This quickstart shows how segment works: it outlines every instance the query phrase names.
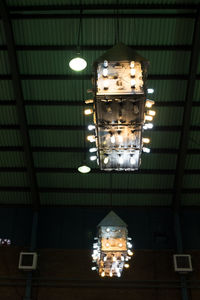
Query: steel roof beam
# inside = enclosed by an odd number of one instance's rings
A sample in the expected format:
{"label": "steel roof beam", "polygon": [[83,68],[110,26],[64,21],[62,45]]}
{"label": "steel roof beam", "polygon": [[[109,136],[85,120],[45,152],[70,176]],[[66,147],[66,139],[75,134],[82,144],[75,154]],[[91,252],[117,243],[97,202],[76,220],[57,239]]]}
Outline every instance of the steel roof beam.
{"label": "steel roof beam", "polygon": [[[171,13],[165,13],[165,11],[162,12],[164,13],[157,13],[159,12],[152,13],[141,11],[143,12],[131,13],[123,13],[125,14],[120,13],[118,14],[97,12],[87,13],[83,13],[82,15],[82,19],[118,19],[116,18],[125,19],[158,19],[164,19],[168,18],[179,19],[183,18],[185,19],[187,18],[192,19],[196,17],[196,12],[191,13],[193,12],[187,11],[189,12]],[[12,15],[11,13],[11,18],[16,20],[21,19],[37,19],[35,20],[42,19],[79,19],[80,17],[80,13],[76,14],[64,13],[31,13],[13,13]]]}
{"label": "steel roof beam", "polygon": [[[32,152],[51,152],[55,153],[66,152],[77,152],[84,153],[89,151],[90,150],[86,148],[70,147],[55,147],[57,146],[51,147],[41,147],[37,146],[39,147],[32,147]],[[151,154],[178,154],[178,149],[172,148],[151,148]],[[15,151],[23,152],[24,150],[25,149],[21,146],[0,146],[0,152]],[[200,155],[200,151],[197,147],[197,149],[189,149],[187,150],[187,154],[192,155]],[[143,155],[149,155],[144,153]]]}
{"label": "steel roof beam", "polygon": [[[92,74],[71,75],[65,74],[21,74],[20,77],[21,80],[91,80],[92,76]],[[148,77],[149,80],[188,80],[189,78],[189,76],[185,74],[149,74]],[[12,76],[9,74],[0,74],[0,80],[11,80]],[[200,80],[200,74],[198,74],[197,76],[196,74],[196,79]]]}
{"label": "steel roof beam", "polygon": [[[74,100],[76,101],[66,100],[25,100],[24,105],[27,106],[85,106],[85,102],[82,100],[83,101]],[[184,101],[156,101],[154,108],[155,107],[184,107],[185,103]],[[16,101],[14,100],[0,100],[0,106],[9,106],[16,105]],[[200,101],[193,101],[192,106],[195,107],[200,107]]]}
{"label": "steel roof beam", "polygon": [[[42,187],[40,188],[39,189],[40,193],[78,193],[76,194],[82,193],[80,194],[87,193],[94,193],[94,194],[98,193],[102,194],[106,194],[110,193],[110,189],[106,189],[104,188],[100,189],[88,188],[68,188],[58,187],[60,188],[52,187]],[[119,194],[162,194],[160,195],[167,194],[171,194],[175,191],[172,189],[114,189],[113,188],[112,193]],[[30,192],[30,188],[29,187],[19,186],[0,186],[0,191],[9,192]],[[200,193],[200,189],[198,188],[194,188],[188,189],[182,189],[182,193],[189,194],[198,194]]]}
{"label": "steel roof beam", "polygon": [[31,149],[27,123],[23,96],[18,65],[13,34],[12,27],[8,10],[4,1],[0,1],[0,14],[2,17],[6,40],[8,48],[8,54],[12,76],[13,89],[16,101],[16,106],[20,127],[21,134],[24,148],[24,152],[27,166],[27,170],[30,182],[30,188],[32,197],[33,205],[34,210],[38,210],[39,204],[39,194],[36,177],[34,169],[34,165],[33,160]]}
{"label": "steel roof beam", "polygon": [[176,166],[176,172],[174,182],[174,190],[175,190],[173,198],[173,205],[176,211],[180,208],[181,202],[181,196],[183,180],[185,165],[186,161],[187,151],[189,136],[190,124],[191,120],[192,104],[194,93],[196,74],[198,66],[198,62],[200,47],[200,7],[198,13],[196,20],[194,29],[192,49],[190,61],[189,76],[187,86],[185,102],[183,118],[183,122],[180,140],[179,147],[179,151]]}
{"label": "steel roof beam", "polygon": [[[47,124],[35,124],[31,125],[28,125],[28,129],[31,130],[56,130],[60,131],[64,130],[73,131],[78,131],[87,130],[87,126],[79,125],[65,125]],[[168,126],[162,125],[164,126],[154,126],[153,129],[154,133],[156,131],[180,131],[182,130],[182,126],[171,125],[173,126],[167,125]],[[12,124],[0,124],[0,130],[16,130],[20,129],[20,125]],[[193,125],[189,127],[191,131],[200,131],[200,126],[196,125]],[[147,129],[146,132],[152,131],[152,129]]]}
{"label": "steel roof beam", "polygon": [[[74,50],[78,47],[75,45],[16,45],[16,50],[19,51],[69,51]],[[152,51],[191,51],[192,47],[191,45],[126,45],[129,47],[135,50]],[[105,51],[113,47],[113,45],[107,45],[109,46],[101,45],[81,45],[81,50],[88,51],[101,51],[99,50]],[[7,45],[0,45],[0,50],[7,50]]]}
{"label": "steel roof beam", "polygon": [[[178,4],[129,4],[124,4],[120,3],[122,4],[103,4],[82,4],[82,6],[81,6],[83,10],[118,10],[116,9],[123,10],[131,10],[129,9],[138,10],[193,10],[197,9],[198,6],[194,4],[186,4],[182,3]],[[80,5],[75,4],[70,5],[26,5],[16,6],[12,5],[8,7],[10,11],[14,12],[17,11],[32,11],[30,12],[37,11],[60,11],[69,10],[73,11],[77,10],[80,11]]]}
{"label": "steel roof beam", "polygon": [[[174,175],[176,170],[174,169],[140,169],[136,171],[126,171],[126,174],[133,174],[133,175],[137,174],[141,174],[162,175]],[[65,174],[71,173],[75,173],[80,174],[77,169],[78,168],[70,168],[50,167],[38,167],[34,170],[38,173],[67,173]],[[0,167],[0,172],[17,172],[21,173],[26,172],[27,168],[25,167]],[[184,175],[200,175],[200,169],[188,169],[184,170]],[[105,174],[106,175],[104,171],[98,169],[92,168],[91,173],[101,174]],[[122,174],[118,171],[110,171],[112,172],[106,174],[116,174],[120,175]]]}

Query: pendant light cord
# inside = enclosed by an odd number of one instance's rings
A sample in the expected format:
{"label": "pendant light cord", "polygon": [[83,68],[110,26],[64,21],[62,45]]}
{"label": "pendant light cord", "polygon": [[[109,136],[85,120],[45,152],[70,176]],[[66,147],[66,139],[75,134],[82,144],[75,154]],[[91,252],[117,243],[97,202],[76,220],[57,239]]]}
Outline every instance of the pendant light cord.
{"label": "pendant light cord", "polygon": [[119,13],[118,9],[119,1],[117,0],[117,9],[115,11],[115,20],[114,18],[115,22],[115,44],[119,43]]}
{"label": "pendant light cord", "polygon": [[81,3],[82,1],[80,1],[80,9],[81,7],[80,11],[79,26],[78,30],[77,45],[77,51],[79,54],[80,50],[80,48],[82,33],[81,35],[82,31],[82,11],[83,13],[82,3]]}

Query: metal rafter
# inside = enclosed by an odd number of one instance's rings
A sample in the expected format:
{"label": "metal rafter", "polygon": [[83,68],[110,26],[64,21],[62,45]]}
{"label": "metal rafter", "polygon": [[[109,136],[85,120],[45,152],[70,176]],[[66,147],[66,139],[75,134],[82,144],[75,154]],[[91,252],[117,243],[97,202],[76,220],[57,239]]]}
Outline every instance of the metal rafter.
{"label": "metal rafter", "polygon": [[[75,45],[16,45],[16,50],[19,51],[72,51],[76,49],[78,47]],[[181,45],[126,45],[129,47],[135,49],[133,50],[138,50],[157,51],[191,51],[191,45],[188,45],[185,44]],[[113,45],[81,45],[81,50],[88,51],[101,51],[99,50],[105,51],[111,48],[112,48]],[[0,45],[0,50],[7,50],[7,45]]]}
{"label": "metal rafter", "polygon": [[[108,194],[110,193],[110,189],[95,188],[82,188],[52,187],[40,187],[39,190],[42,193],[67,193],[84,194],[82,193],[91,194],[97,194],[95,193],[101,194],[103,193]],[[153,188],[151,189],[114,189],[113,188],[112,193],[119,194],[162,194],[160,195],[166,194],[170,194],[174,193],[174,189],[157,189]],[[0,186],[0,191],[9,192],[30,192],[30,188],[29,187],[21,186]],[[188,194],[193,194],[197,193],[198,194],[200,193],[200,189],[198,188],[186,188],[188,189],[183,189],[183,193]]]}
{"label": "metal rafter", "polygon": [[[92,74],[71,75],[65,74],[21,74],[20,77],[21,80],[91,80],[92,76]],[[189,78],[189,76],[184,74],[149,74],[148,77],[149,80],[188,80]],[[12,76],[13,75],[7,74],[0,74],[0,80],[11,80]],[[199,73],[196,77],[196,79],[200,80],[200,76]]]}
{"label": "metal rafter", "polygon": [[30,188],[32,197],[33,207],[34,210],[38,210],[39,206],[39,193],[37,184],[36,175],[34,169],[34,164],[31,149],[27,123],[22,89],[21,85],[16,52],[12,27],[8,10],[4,1],[0,1],[0,14],[2,18],[3,22],[8,50],[8,54],[12,76],[13,89],[16,100],[16,106],[20,127],[21,134],[23,142],[25,156],[27,167],[28,174],[30,182]]}
{"label": "metal rafter", "polygon": [[[184,19],[189,18],[187,19],[192,19],[196,17],[196,13],[188,11],[189,12],[184,12],[180,11],[179,13],[167,13],[164,11],[161,13],[155,12],[157,13],[151,13],[143,11],[141,13],[140,11],[137,13],[125,13],[121,14],[121,13],[117,15],[112,13],[104,13],[100,12],[86,13],[82,14],[82,19],[114,19],[118,18],[123,19],[128,19],[126,18],[133,19],[131,18],[138,19],[142,19],[146,18],[153,19],[163,19],[167,18],[174,19],[179,19],[183,18]],[[14,19],[33,19],[37,20],[40,19],[79,19],[80,17],[80,13],[78,14],[62,13],[41,13],[37,12],[39,13],[15,13],[11,14],[11,18]]]}
{"label": "metal rafter", "polygon": [[[72,131],[83,131],[87,130],[87,127],[83,125],[67,125],[49,124],[30,124],[32,125],[28,125],[28,129],[31,130],[48,130],[67,131],[65,130]],[[159,126],[154,126],[153,130],[154,132],[161,131],[180,131],[182,130],[182,126],[174,125],[160,125],[162,126],[157,125]],[[16,130],[20,129],[20,126],[15,124],[0,124],[0,130]],[[196,125],[192,125],[194,126],[190,126],[190,130],[195,131],[200,131],[200,126]],[[144,131],[147,132],[151,131],[151,129],[148,129]]]}
{"label": "metal rafter", "polygon": [[[33,152],[44,152],[63,153],[61,152],[67,153],[65,152],[78,153],[76,152],[84,153],[89,151],[90,150],[86,148],[76,147],[61,147],[56,146],[50,147],[52,146],[41,147],[37,146],[31,148]],[[170,154],[174,155],[178,154],[178,149],[172,148],[151,148],[151,154]],[[25,149],[21,146],[0,146],[0,152],[15,151],[23,152],[24,150]],[[200,150],[198,149],[187,149],[187,154],[190,155],[200,155]],[[149,155],[144,153],[143,155]]]}
{"label": "metal rafter", "polygon": [[[174,175],[175,173],[175,169],[139,169],[139,170],[132,172],[134,171],[126,171],[126,174],[130,174],[134,176],[136,174],[142,174],[161,175]],[[39,167],[34,170],[38,173],[65,173],[63,174],[71,173],[75,173],[80,174],[77,169],[78,168],[50,167]],[[21,173],[26,172],[27,168],[23,167],[0,167],[0,172],[17,172]],[[187,175],[200,175],[200,169],[186,169],[188,170],[184,170],[184,174]],[[105,174],[102,170],[93,168],[90,173],[102,174],[106,175]],[[120,175],[121,174],[117,171],[111,171],[110,175],[111,174],[116,174]]]}
{"label": "metal rafter", "polygon": [[[85,106],[85,104],[83,100],[73,100],[75,101],[69,100],[30,100],[26,99],[24,103],[25,106]],[[156,101],[154,108],[155,107],[184,107],[185,102],[183,101]],[[9,106],[16,105],[16,101],[14,100],[3,100],[3,98],[0,102],[0,106]],[[200,107],[200,101],[193,101],[192,106],[195,107]]]}
{"label": "metal rafter", "polygon": [[[182,3],[178,4],[138,4],[140,3],[134,4],[126,4],[120,3],[122,4],[115,4],[113,9],[113,4],[83,4],[82,6],[83,10],[114,10],[112,9],[129,10],[131,9],[136,10],[188,10],[195,10],[198,6],[194,4],[186,4]],[[36,5],[32,6],[32,5],[13,6],[9,6],[9,10],[12,11],[32,11],[30,12],[37,11],[55,11],[74,10],[80,10],[80,5],[74,4],[70,4],[72,5]]]}
{"label": "metal rafter", "polygon": [[174,188],[175,192],[173,198],[173,203],[175,210],[178,210],[181,204],[181,196],[183,179],[188,145],[189,135],[191,116],[192,108],[192,104],[194,93],[196,75],[198,64],[199,53],[200,47],[200,7],[199,7],[195,24],[193,38],[192,49],[190,61],[189,75],[186,93],[185,103],[184,110],[183,118],[183,122],[180,140],[179,147],[179,151],[177,160],[175,177],[174,182]]}

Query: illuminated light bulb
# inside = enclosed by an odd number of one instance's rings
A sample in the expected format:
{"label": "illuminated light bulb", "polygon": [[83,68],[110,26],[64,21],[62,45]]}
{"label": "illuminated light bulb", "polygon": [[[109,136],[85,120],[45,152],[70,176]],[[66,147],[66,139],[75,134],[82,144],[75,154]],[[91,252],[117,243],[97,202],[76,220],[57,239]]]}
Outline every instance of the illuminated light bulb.
{"label": "illuminated light bulb", "polygon": [[150,139],[148,138],[144,138],[142,139],[143,143],[150,143]]}
{"label": "illuminated light bulb", "polygon": [[110,271],[109,276],[112,277],[113,275],[112,271]]}
{"label": "illuminated light bulb", "polygon": [[126,268],[129,268],[129,264],[124,264],[125,269]]}
{"label": "illuminated light bulb", "polygon": [[93,161],[97,159],[97,156],[90,156],[90,160]]}
{"label": "illuminated light bulb", "polygon": [[134,68],[134,64],[135,66],[134,61],[131,61],[130,66],[132,68]]}
{"label": "illuminated light bulb", "polygon": [[128,250],[128,255],[132,256],[133,254],[134,253],[130,250]]}
{"label": "illuminated light bulb", "polygon": [[153,88],[149,88],[148,90],[147,88],[147,93],[149,94],[153,94],[154,93],[154,89]]}
{"label": "illuminated light bulb", "polygon": [[136,161],[134,157],[131,157],[130,160],[130,162],[132,165],[136,163]]}
{"label": "illuminated light bulb", "polygon": [[89,173],[91,170],[91,168],[85,165],[81,166],[78,168],[78,170],[81,174],[82,173]]}
{"label": "illuminated light bulb", "polygon": [[75,71],[81,71],[85,69],[87,65],[87,63],[83,58],[77,57],[73,59],[69,62],[69,64],[70,68]]}
{"label": "illuminated light bulb", "polygon": [[149,153],[150,153],[150,149],[145,147],[144,146],[142,150],[144,151],[142,152]]}
{"label": "illuminated light bulb", "polygon": [[85,109],[84,112],[85,115],[89,115],[93,113],[93,110],[91,109]]}
{"label": "illuminated light bulb", "polygon": [[103,76],[106,77],[108,76],[108,70],[109,69],[105,68],[103,70]]}
{"label": "illuminated light bulb", "polygon": [[147,129],[152,129],[153,128],[153,124],[152,123],[149,123],[145,125],[149,128]]}
{"label": "illuminated light bulb", "polygon": [[153,117],[149,115],[145,115],[145,120],[148,121],[152,121],[153,119]]}
{"label": "illuminated light bulb", "polygon": [[152,110],[149,110],[147,111],[148,115],[155,116],[156,114],[156,112]]}
{"label": "illuminated light bulb", "polygon": [[109,247],[109,243],[106,243],[106,247]]}
{"label": "illuminated light bulb", "polygon": [[105,261],[107,261],[107,256],[106,256],[102,259]]}
{"label": "illuminated light bulb", "polygon": [[105,68],[109,67],[108,66],[108,62],[109,61],[105,60],[103,65],[104,65]]}
{"label": "illuminated light bulb", "polygon": [[106,231],[109,232],[110,232],[110,228],[107,228]]}
{"label": "illuminated light bulb", "polygon": [[124,256],[121,256],[121,260],[124,261]]}
{"label": "illuminated light bulb", "polygon": [[129,241],[127,244],[129,248],[132,248],[132,245]]}
{"label": "illuminated light bulb", "polygon": [[130,237],[128,237],[127,240],[132,240],[132,238]]}
{"label": "illuminated light bulb", "polygon": [[119,247],[122,247],[123,246],[122,243],[119,243]]}
{"label": "illuminated light bulb", "polygon": [[114,145],[115,141],[115,136],[113,135],[111,135],[111,143],[113,143]]}
{"label": "illuminated light bulb", "polygon": [[118,139],[121,144],[123,141],[123,137],[119,132],[118,137]]}
{"label": "illuminated light bulb", "polygon": [[88,137],[87,135],[87,140],[91,142],[95,142],[95,136],[93,135],[89,135]]}
{"label": "illuminated light bulb", "polygon": [[92,267],[91,270],[96,270],[97,268],[96,267]]}
{"label": "illuminated light bulb", "polygon": [[87,99],[86,101],[85,99],[85,104],[90,104],[94,102],[94,100],[92,99]]}
{"label": "illuminated light bulb", "polygon": [[94,125],[93,125],[88,125],[88,130],[90,131],[96,128],[95,127]]}
{"label": "illuminated light bulb", "polygon": [[104,89],[108,89],[109,87],[109,81],[108,80],[104,80]]}
{"label": "illuminated light bulb", "polygon": [[136,83],[136,80],[135,79],[131,79],[131,87],[134,87]]}
{"label": "illuminated light bulb", "polygon": [[104,159],[104,164],[107,164],[109,161],[109,157],[106,156]]}
{"label": "illuminated light bulb", "polygon": [[144,130],[147,130],[148,128],[149,127],[145,124],[143,127]]}
{"label": "illuminated light bulb", "polygon": [[119,163],[122,164],[123,164],[124,161],[123,157],[119,156]]}
{"label": "illuminated light bulb", "polygon": [[117,276],[120,277],[121,277],[121,275],[118,271]]}
{"label": "illuminated light bulb", "polygon": [[154,106],[155,102],[155,101],[147,99],[145,105],[147,108],[151,108],[153,104]]}
{"label": "illuminated light bulb", "polygon": [[104,277],[105,276],[105,272],[104,271],[101,273],[101,277]]}
{"label": "illuminated light bulb", "polygon": [[134,69],[129,70],[131,71],[130,74],[131,72],[131,77],[134,76],[135,76],[136,70]]}
{"label": "illuminated light bulb", "polygon": [[91,153],[95,152],[99,149],[95,148],[90,148],[89,151]]}

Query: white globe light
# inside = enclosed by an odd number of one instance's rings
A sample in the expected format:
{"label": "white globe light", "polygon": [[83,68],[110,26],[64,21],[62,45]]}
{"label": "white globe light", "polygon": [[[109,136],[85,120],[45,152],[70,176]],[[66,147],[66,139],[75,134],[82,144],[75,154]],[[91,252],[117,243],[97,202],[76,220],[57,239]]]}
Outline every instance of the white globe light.
{"label": "white globe light", "polygon": [[81,71],[85,69],[87,65],[87,63],[83,58],[77,57],[73,59],[69,62],[69,64],[70,68],[75,71]]}
{"label": "white globe light", "polygon": [[82,173],[89,173],[91,170],[91,168],[85,165],[81,166],[78,168],[78,170],[81,174]]}

